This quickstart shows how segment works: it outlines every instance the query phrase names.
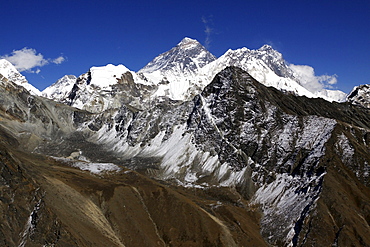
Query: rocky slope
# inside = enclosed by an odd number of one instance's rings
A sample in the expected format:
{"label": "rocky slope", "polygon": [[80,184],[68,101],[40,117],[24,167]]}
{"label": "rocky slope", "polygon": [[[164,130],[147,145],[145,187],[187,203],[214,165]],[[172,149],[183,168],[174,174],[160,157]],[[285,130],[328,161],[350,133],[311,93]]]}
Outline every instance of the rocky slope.
{"label": "rocky slope", "polygon": [[[140,246],[147,245],[192,246],[307,246],[348,245],[363,246],[369,244],[370,194],[369,186],[370,142],[370,110],[347,103],[333,103],[320,99],[311,99],[283,93],[273,88],[267,88],[240,68],[228,67],[215,76],[211,83],[198,95],[188,101],[174,101],[166,97],[150,102],[145,108],[134,107],[132,102],[141,97],[129,75],[121,85],[124,89],[120,93],[133,94],[131,100],[117,102],[117,107],[92,113],[29,94],[26,90],[5,78],[0,82],[0,116],[2,177],[2,198],[1,202],[3,223],[0,238],[4,245],[36,246],[43,245],[70,246]],[[87,74],[82,80],[91,80]],[[150,86],[143,84],[151,92]]]}
{"label": "rocky slope", "polygon": [[[29,94],[27,90],[2,78],[0,85],[1,102],[0,117],[0,125],[1,199],[0,203],[2,223],[0,227],[0,241],[3,246],[194,246],[217,246],[266,245],[259,233],[258,212],[238,206],[241,203],[248,204],[244,199],[240,200],[236,192],[228,188],[212,189],[208,191],[189,189],[180,186],[157,182],[132,170],[126,169],[129,165],[127,160],[120,160],[116,153],[105,150],[101,144],[89,141],[88,137],[94,135],[101,125],[109,124],[109,116],[113,117],[118,113],[107,112],[105,116],[108,120],[103,119],[101,115],[96,115]],[[141,160],[132,161],[131,168],[140,168]]]}

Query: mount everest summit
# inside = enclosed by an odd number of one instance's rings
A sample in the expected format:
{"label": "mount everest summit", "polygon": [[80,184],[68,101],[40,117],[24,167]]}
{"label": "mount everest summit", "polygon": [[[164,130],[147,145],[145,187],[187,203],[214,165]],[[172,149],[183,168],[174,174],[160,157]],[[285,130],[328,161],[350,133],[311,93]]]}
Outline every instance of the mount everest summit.
{"label": "mount everest summit", "polygon": [[280,54],[269,46],[264,46],[257,50],[241,49],[227,52],[217,59],[195,40],[185,38],[176,47],[160,55],[138,72],[131,71],[123,65],[95,67],[78,77],[67,75],[42,92],[43,98],[29,88],[26,80],[5,61],[1,60],[0,93],[0,162],[1,210],[0,241],[5,246],[349,246],[365,246],[370,244],[370,179],[370,115],[367,85],[357,87],[347,97],[347,102],[339,103],[345,97],[342,93],[325,91],[319,97],[302,86],[297,76]]}

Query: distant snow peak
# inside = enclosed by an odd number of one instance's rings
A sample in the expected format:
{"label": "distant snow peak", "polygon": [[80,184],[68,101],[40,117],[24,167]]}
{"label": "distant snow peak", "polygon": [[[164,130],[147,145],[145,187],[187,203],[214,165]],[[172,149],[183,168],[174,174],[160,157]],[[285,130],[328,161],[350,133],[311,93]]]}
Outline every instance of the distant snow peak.
{"label": "distant snow peak", "polygon": [[0,74],[1,74],[9,80],[12,80],[13,82],[17,82],[17,84],[21,83],[25,83],[27,82],[26,78],[17,71],[17,70],[8,60],[4,59],[0,59]]}
{"label": "distant snow peak", "polygon": [[149,74],[157,71],[164,76],[170,75],[182,76],[196,73],[198,69],[213,61],[217,58],[212,54],[203,46],[196,40],[189,38],[184,38],[179,44],[168,51],[159,55],[150,62],[143,68],[138,72],[140,73]]}
{"label": "distant snow peak", "polygon": [[301,70],[307,67],[297,66],[297,68],[290,65],[285,61],[281,53],[275,50],[270,45],[265,45],[256,50],[251,50],[245,47],[234,50],[229,50],[223,55],[215,61],[205,66],[202,70],[203,76],[207,78],[210,81],[220,71],[229,66],[235,66],[241,68],[247,72],[258,81],[266,86],[271,86],[283,91],[292,92],[297,95],[302,96],[306,96],[311,98],[315,98],[319,97],[329,101],[344,101],[346,94],[338,90],[326,90],[322,85],[323,80],[333,83],[335,82],[334,77],[326,76],[322,76],[318,77],[314,75],[312,66],[312,70],[309,74],[309,78],[314,79],[319,87],[316,87],[315,90],[310,90],[309,88],[305,87],[308,76],[302,76],[295,71],[301,68]]}
{"label": "distant snow peak", "polygon": [[180,43],[168,51],[159,55],[138,72],[154,84],[159,86],[155,96],[165,96],[175,100],[185,100],[196,94],[200,93],[200,91],[205,85],[205,81],[201,81],[198,75],[201,69],[206,65],[216,60],[216,57],[197,41],[190,38],[184,38]]}
{"label": "distant snow peak", "polygon": [[182,39],[178,45],[179,46],[181,46],[191,44],[198,44],[200,43],[196,40],[188,37],[186,37]]}
{"label": "distant snow peak", "polygon": [[26,81],[25,77],[19,73],[16,69],[8,60],[4,59],[0,59],[0,73],[5,77],[8,79],[14,79],[11,77],[13,77],[19,81]]}
{"label": "distant snow peak", "polygon": [[63,85],[67,84],[68,85],[75,82],[77,78],[75,75],[66,75],[64,76],[55,82],[53,85]]}
{"label": "distant snow peak", "polygon": [[67,98],[70,93],[71,92],[74,85],[76,83],[77,77],[73,75],[65,75],[53,84],[42,91],[42,96],[60,101],[64,99],[65,98]]}
{"label": "distant snow peak", "polygon": [[109,65],[98,67],[94,67],[90,68],[91,78],[90,84],[93,85],[97,86],[101,88],[106,88],[112,85],[117,84],[117,79],[121,77],[124,73],[128,72],[129,70],[128,68],[121,64],[120,64],[116,66],[112,64],[107,64]]}
{"label": "distant snow peak", "polygon": [[6,78],[10,81],[18,85],[23,87],[28,90],[31,94],[35,95],[39,95],[42,93],[41,92],[30,84],[28,82],[26,79],[8,60],[4,59],[0,59],[0,74]]}
{"label": "distant snow peak", "polygon": [[86,110],[95,113],[104,111],[108,109],[117,108],[121,107],[124,103],[129,104],[135,108],[140,109],[145,106],[149,96],[156,88],[151,82],[131,71],[122,64],[117,65],[109,64],[108,65],[91,67],[88,72],[81,75],[77,78],[74,76],[66,76],[62,78],[57,82],[43,91],[43,96],[50,98],[77,108]]}
{"label": "distant snow peak", "polygon": [[[258,81],[266,86],[271,86],[286,92],[291,92],[297,95],[313,98],[321,97],[329,101],[344,101],[345,93],[340,91],[328,90],[322,86],[325,79],[329,85],[336,82],[335,76],[315,76],[311,66],[312,71],[308,71],[305,66],[295,65],[289,65],[284,59],[282,54],[269,45],[264,45],[258,49],[252,50],[245,47],[234,50],[229,49],[225,54],[217,58],[195,39],[185,37],[174,47],[156,57],[144,67],[136,73],[130,70],[123,65],[115,65],[109,64],[105,66],[93,67],[87,72],[75,80],[74,86],[67,81],[57,86],[53,85],[51,89],[44,90],[44,96],[66,102],[76,107],[86,107],[90,110],[101,109],[95,106],[104,104],[103,110],[112,105],[116,107],[119,102],[112,104],[112,95],[116,95],[118,87],[126,92],[127,101],[133,98],[140,99],[137,103],[141,105],[156,98],[164,97],[182,101],[189,100],[202,91],[213,79],[217,73],[230,66],[236,66],[246,71]],[[94,104],[94,109],[88,106],[89,102]],[[123,85],[122,80],[131,82]],[[307,78],[314,78],[307,83]],[[128,94],[133,92],[135,96]]]}
{"label": "distant snow peak", "polygon": [[270,51],[272,50],[277,51],[275,50],[274,50],[272,46],[267,44],[264,44],[263,46],[258,49],[258,50],[263,51]]}
{"label": "distant snow peak", "polygon": [[202,46],[197,40],[186,37],[185,38],[181,40],[181,42],[175,47],[178,47],[182,49],[193,49],[197,47],[198,46]]}

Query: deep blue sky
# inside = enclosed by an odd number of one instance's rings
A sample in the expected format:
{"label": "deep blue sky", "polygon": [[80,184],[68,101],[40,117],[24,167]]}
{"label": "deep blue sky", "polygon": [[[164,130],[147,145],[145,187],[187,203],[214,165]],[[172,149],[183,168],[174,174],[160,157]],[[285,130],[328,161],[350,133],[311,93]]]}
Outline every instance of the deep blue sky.
{"label": "deep blue sky", "polygon": [[135,72],[144,66],[157,55],[168,50],[177,44],[184,37],[195,38],[203,44],[207,43],[206,27],[210,28],[208,49],[216,56],[220,56],[229,48],[234,49],[245,47],[256,49],[267,43],[282,53],[287,61],[294,64],[308,65],[313,66],[317,75],[325,74],[338,76],[337,88],[349,93],[354,85],[370,83],[370,0],[336,1],[315,0],[305,1],[248,0],[236,1],[202,1],[198,0],[178,1],[146,1],[138,0],[114,1],[46,0],[8,1],[2,0],[0,19],[1,27],[0,56],[11,55],[12,51],[26,47],[34,49],[46,59],[53,59],[62,55],[67,60],[58,65],[51,63],[40,68],[40,73],[22,72],[32,84],[41,89],[47,87],[65,74],[79,75],[86,72],[92,66],[101,66],[109,63],[122,64]]}

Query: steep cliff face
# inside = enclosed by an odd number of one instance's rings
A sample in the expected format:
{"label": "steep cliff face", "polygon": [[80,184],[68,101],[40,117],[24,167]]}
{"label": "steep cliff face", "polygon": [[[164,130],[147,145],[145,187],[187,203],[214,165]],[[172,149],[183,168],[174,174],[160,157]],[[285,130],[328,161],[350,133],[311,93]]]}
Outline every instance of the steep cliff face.
{"label": "steep cliff face", "polygon": [[[2,242],[11,245],[36,246],[40,244],[63,246],[73,245],[126,246],[152,245],[193,246],[214,246],[275,245],[279,246],[346,245],[350,243],[359,246],[369,244],[370,193],[369,189],[370,139],[370,118],[369,109],[345,103],[330,103],[324,100],[296,96],[265,87],[240,68],[228,67],[217,75],[207,87],[190,101],[174,101],[164,97],[152,101],[144,108],[134,107],[132,102],[120,101],[119,108],[92,113],[29,94],[26,90],[3,78],[0,84],[0,114],[3,209]],[[129,75],[123,78],[122,91],[135,97],[135,87]],[[14,205],[19,213],[15,213],[8,205]]]}
{"label": "steep cliff face", "polygon": [[[239,191],[247,198],[251,198],[251,203],[260,204],[263,212],[261,223],[263,236],[272,244],[297,246],[303,244],[313,243],[323,245],[330,243],[326,238],[315,239],[314,235],[319,233],[312,224],[312,217],[318,213],[323,214],[318,206],[318,202],[329,202],[325,206],[336,212],[341,212],[344,221],[327,223],[327,227],[332,228],[333,223],[337,232],[332,234],[336,240],[343,244],[351,242],[344,235],[360,245],[367,242],[365,234],[360,236],[353,233],[353,229],[348,229],[344,232],[338,230],[348,221],[357,222],[363,233],[370,229],[364,220],[369,213],[367,208],[369,192],[364,193],[362,189],[368,186],[367,173],[369,166],[369,118],[368,111],[344,104],[330,104],[323,100],[310,100],[282,94],[275,90],[265,88],[244,72],[236,68],[228,68],[218,75],[199,97],[199,105],[193,111],[191,124],[195,131],[195,142],[204,150],[213,150],[223,164],[238,175],[233,180],[238,182]],[[334,197],[343,202],[343,197],[352,196],[350,190],[356,191],[354,197],[367,198],[358,205],[352,205],[360,214],[355,216],[346,213],[347,206],[336,205]],[[345,186],[338,186],[338,192],[335,196],[327,191],[336,190],[332,180],[340,184],[343,178],[342,169],[353,171],[346,184],[351,184],[352,190]]]}
{"label": "steep cliff face", "polygon": [[356,87],[351,91],[347,97],[347,101],[353,104],[358,105],[365,107],[370,108],[370,85],[368,84],[364,84],[366,85],[361,85]]}

